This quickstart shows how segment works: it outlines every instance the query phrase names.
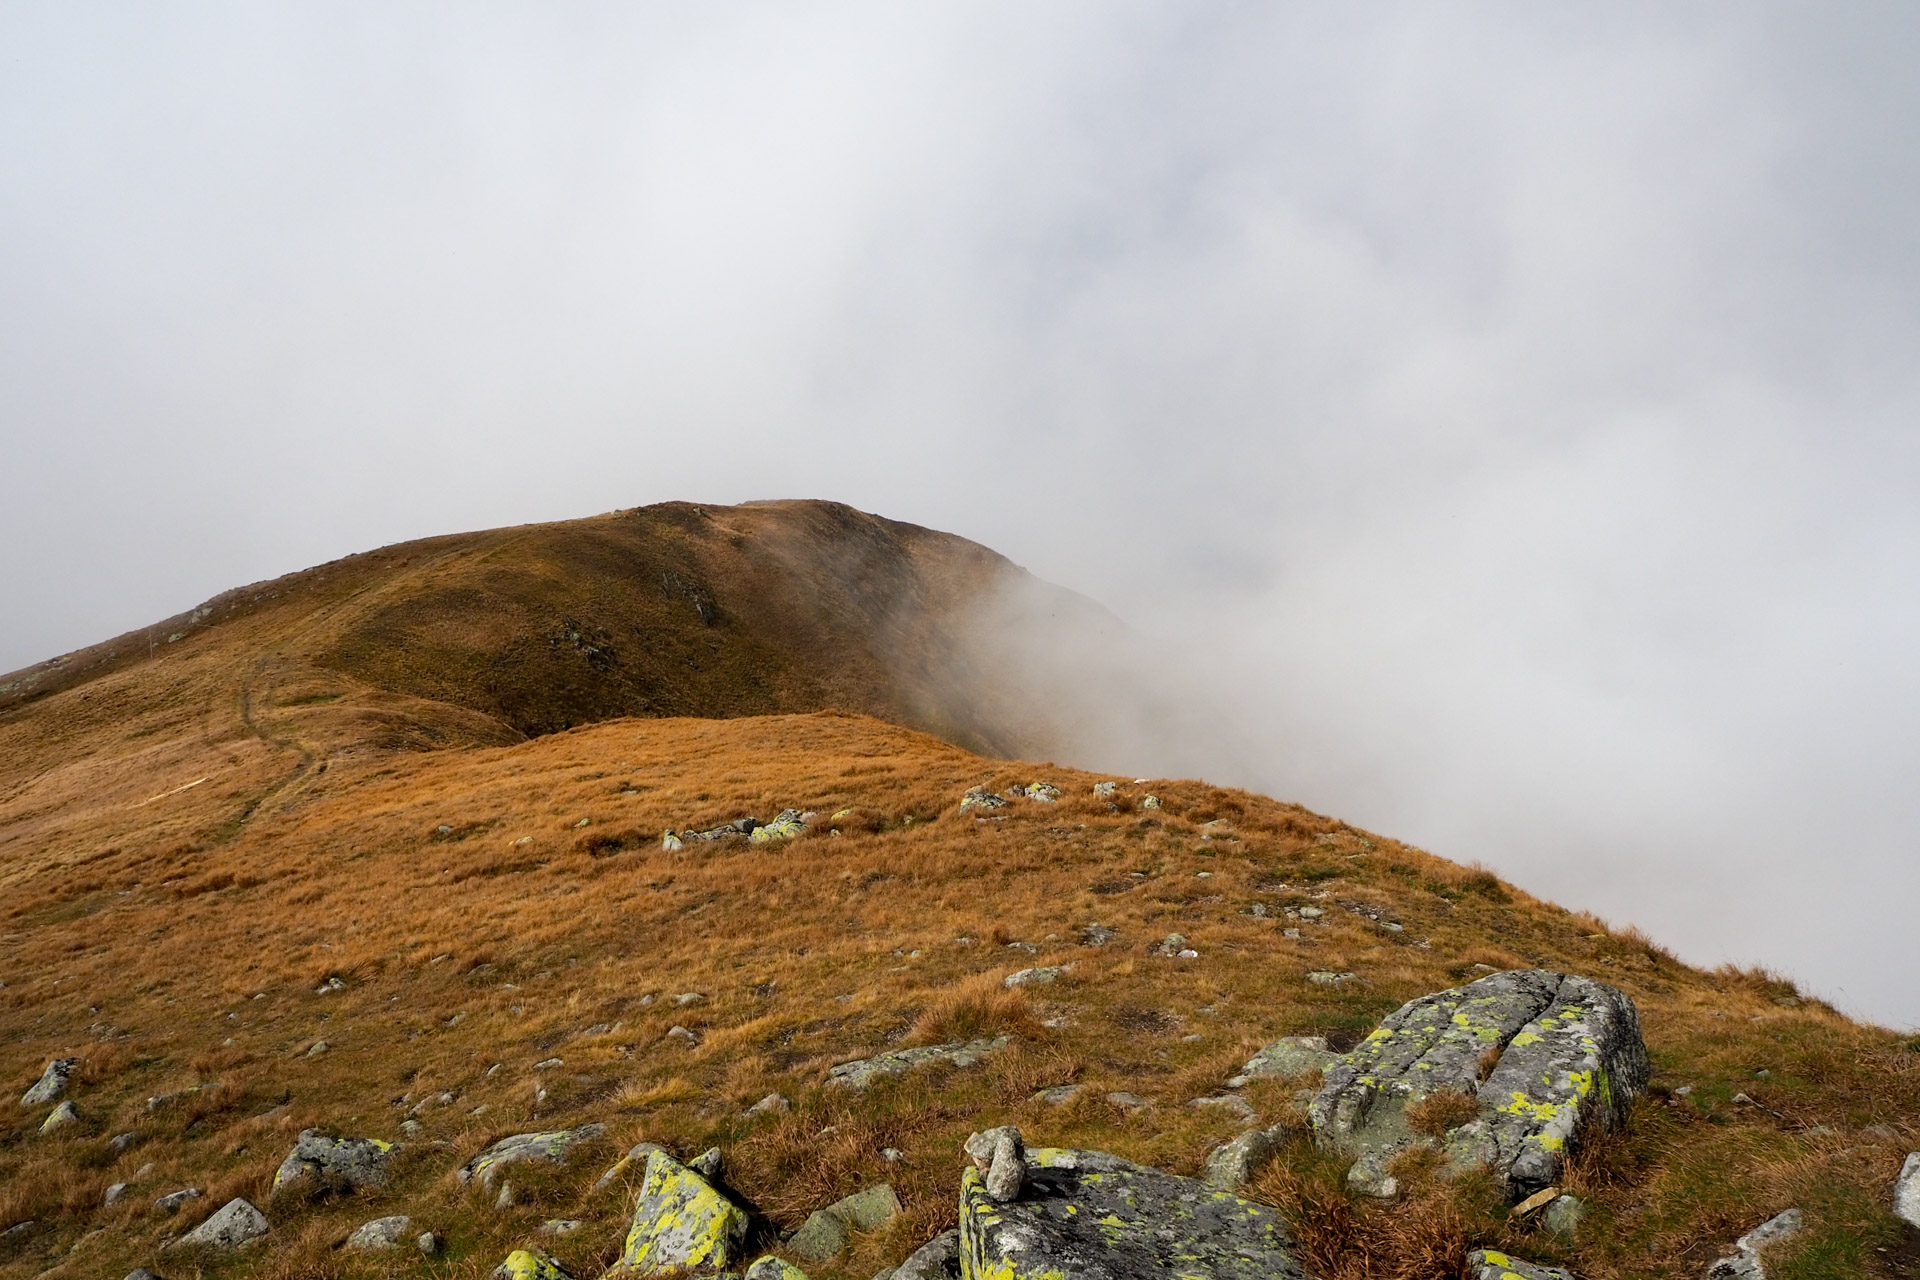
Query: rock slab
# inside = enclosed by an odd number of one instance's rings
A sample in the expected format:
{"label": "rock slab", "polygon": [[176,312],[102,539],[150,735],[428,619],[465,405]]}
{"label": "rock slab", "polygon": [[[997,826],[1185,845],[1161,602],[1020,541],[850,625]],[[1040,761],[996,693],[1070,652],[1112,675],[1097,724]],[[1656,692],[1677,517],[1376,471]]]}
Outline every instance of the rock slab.
{"label": "rock slab", "polygon": [[1004,1048],[1011,1043],[1011,1037],[1001,1037],[900,1050],[834,1066],[828,1071],[827,1086],[865,1090],[881,1077],[904,1074],[916,1067],[944,1063],[959,1067],[973,1066],[989,1054]]}
{"label": "rock slab", "polygon": [[696,1172],[658,1149],[648,1155],[646,1169],[618,1266],[637,1275],[670,1270],[706,1269],[723,1270],[736,1259],[747,1233],[748,1216]]}
{"label": "rock slab", "polygon": [[1572,1273],[1563,1269],[1531,1263],[1496,1250],[1474,1250],[1467,1256],[1468,1280],[1576,1280]]}
{"label": "rock slab", "polygon": [[270,1195],[275,1199],[287,1194],[308,1196],[351,1193],[359,1189],[380,1187],[387,1181],[388,1163],[397,1149],[393,1144],[365,1137],[330,1138],[311,1128],[302,1132],[295,1145],[275,1174]]}
{"label": "rock slab", "polygon": [[270,1227],[268,1221],[258,1208],[243,1198],[235,1198],[194,1229],[180,1238],[178,1246],[197,1246],[227,1251],[236,1250],[268,1234]]}
{"label": "rock slab", "polygon": [[1705,1273],[1706,1280],[1765,1280],[1766,1275],[1763,1254],[1767,1248],[1797,1233],[1802,1226],[1803,1216],[1798,1208],[1789,1208],[1746,1233],[1735,1242],[1733,1253],[1714,1262]]}
{"label": "rock slab", "polygon": [[1208,1277],[1212,1280],[1307,1280],[1307,1273],[1295,1258],[1291,1233],[1277,1211],[1211,1188],[1202,1182],[1135,1165],[1103,1152],[1037,1148],[1027,1150],[1028,1175],[1019,1200],[1001,1204],[988,1195],[983,1177],[972,1167],[962,1173],[960,1247],[962,1274],[999,1280],[1155,1280],[1167,1276]]}
{"label": "rock slab", "polygon": [[1450,1131],[1443,1142],[1452,1170],[1486,1165],[1515,1201],[1554,1183],[1576,1132],[1588,1120],[1610,1129],[1624,1121],[1632,1100],[1646,1085],[1650,1068],[1634,1005],[1619,989],[1576,976],[1540,969],[1492,974],[1462,987],[1409,1001],[1355,1048],[1325,1069],[1323,1086],[1308,1108],[1317,1140],[1335,1150],[1384,1163],[1402,1148],[1434,1143],[1411,1129],[1406,1111],[1431,1095],[1449,1090],[1475,1098],[1478,1116]]}
{"label": "rock slab", "polygon": [[508,1165],[524,1162],[545,1162],[564,1163],[573,1147],[595,1139],[605,1132],[604,1124],[588,1124],[574,1129],[514,1135],[500,1140],[472,1159],[458,1171],[457,1176],[462,1183],[478,1180],[482,1188],[491,1189],[499,1172]]}
{"label": "rock slab", "polygon": [[1240,1073],[1228,1081],[1229,1087],[1239,1088],[1255,1079],[1269,1078],[1290,1079],[1326,1069],[1340,1056],[1330,1051],[1326,1038],[1318,1036],[1287,1036],[1275,1041],[1259,1051],[1243,1066]]}

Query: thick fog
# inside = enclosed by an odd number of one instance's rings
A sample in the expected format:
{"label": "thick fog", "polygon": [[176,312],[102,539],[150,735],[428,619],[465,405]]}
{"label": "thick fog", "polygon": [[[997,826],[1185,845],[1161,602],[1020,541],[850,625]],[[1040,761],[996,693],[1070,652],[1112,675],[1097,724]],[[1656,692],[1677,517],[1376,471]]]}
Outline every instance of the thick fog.
{"label": "thick fog", "polygon": [[1646,929],[1693,961],[1763,963],[1882,1023],[1918,1023],[1920,571],[1920,14],[1909,6],[1393,4],[435,5],[7,5],[0,16],[0,671],[187,609],[221,589],[410,537],[684,499],[820,496],[970,536],[1112,607],[1142,635],[1162,665],[1108,680],[1118,707],[1150,688],[1183,712],[1104,733],[1087,762],[1254,786],[1499,872],[1541,895]]}

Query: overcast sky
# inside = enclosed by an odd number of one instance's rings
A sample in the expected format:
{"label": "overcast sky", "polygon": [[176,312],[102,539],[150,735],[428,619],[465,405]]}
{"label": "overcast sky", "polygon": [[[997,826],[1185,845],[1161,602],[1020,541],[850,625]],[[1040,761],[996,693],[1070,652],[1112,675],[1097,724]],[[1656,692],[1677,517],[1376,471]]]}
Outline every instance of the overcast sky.
{"label": "overcast sky", "polygon": [[1391,833],[1673,943],[1689,960],[1763,962],[1884,1023],[1918,1024],[1920,613],[1920,13],[1909,5],[931,4],[897,5],[79,4],[0,4],[0,671],[184,610],[223,589],[399,539],[682,499],[820,496],[970,536],[1104,603],[1231,689],[1234,752],[1188,756],[1207,771]]}

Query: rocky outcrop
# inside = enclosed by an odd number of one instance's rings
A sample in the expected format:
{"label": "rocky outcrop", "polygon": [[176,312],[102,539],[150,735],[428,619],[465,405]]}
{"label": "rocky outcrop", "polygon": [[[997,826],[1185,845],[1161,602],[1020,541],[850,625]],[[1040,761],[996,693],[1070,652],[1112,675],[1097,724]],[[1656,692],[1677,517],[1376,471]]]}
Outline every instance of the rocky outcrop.
{"label": "rocky outcrop", "polygon": [[880,1077],[904,1074],[915,1067],[944,1063],[959,1067],[973,1066],[989,1054],[1004,1048],[1011,1043],[1011,1037],[1002,1037],[900,1050],[834,1066],[829,1070],[826,1083],[830,1087],[865,1089]]}
{"label": "rocky outcrop", "polygon": [[648,1155],[645,1173],[618,1266],[621,1270],[641,1275],[662,1271],[701,1269],[723,1270],[737,1258],[748,1228],[748,1215],[714,1188],[706,1178],[658,1149]]}
{"label": "rocky outcrop", "polygon": [[1135,1165],[1103,1152],[1037,1148],[1026,1151],[1026,1179],[1018,1199],[1003,1203],[990,1196],[980,1171],[969,1167],[962,1177],[960,1227],[961,1274],[1013,1280],[1153,1280],[1170,1275],[1205,1276],[1215,1280],[1306,1280],[1307,1273],[1295,1258],[1290,1232],[1276,1210],[1211,1189],[1205,1183]]}
{"label": "rocky outcrop", "polygon": [[224,1251],[239,1249],[268,1234],[270,1227],[268,1221],[258,1208],[243,1198],[235,1198],[194,1229],[183,1236],[175,1243],[180,1247],[201,1247]]}
{"label": "rocky outcrop", "polygon": [[482,1188],[491,1190],[500,1171],[510,1164],[528,1162],[547,1162],[564,1163],[573,1148],[597,1138],[606,1131],[604,1124],[588,1124],[574,1129],[514,1135],[500,1140],[472,1159],[458,1171],[457,1176],[462,1183],[477,1181]]}
{"label": "rocky outcrop", "polygon": [[1562,1269],[1528,1262],[1494,1250],[1475,1250],[1467,1256],[1468,1280],[1576,1280],[1572,1273]]}
{"label": "rocky outcrop", "polygon": [[389,1161],[398,1148],[381,1140],[358,1137],[332,1139],[311,1128],[302,1132],[295,1145],[275,1174],[270,1194],[274,1200],[286,1196],[312,1197],[330,1194],[342,1194],[386,1184]]}
{"label": "rocky outcrop", "polygon": [[62,1095],[82,1063],[82,1059],[74,1057],[51,1060],[47,1065],[38,1081],[25,1092],[20,1101],[21,1107],[33,1107],[53,1101]]}
{"label": "rocky outcrop", "polygon": [[[1442,1145],[1453,1171],[1486,1165],[1514,1200],[1552,1184],[1577,1131],[1586,1121],[1610,1128],[1624,1121],[1631,1101],[1648,1081],[1648,1062],[1633,1003],[1618,989],[1580,977],[1539,969],[1494,974],[1462,987],[1411,1001],[1390,1016],[1365,1041],[1325,1069],[1323,1086],[1308,1108],[1317,1140],[1380,1169],[1399,1151],[1417,1145]],[[1418,1133],[1408,1112],[1430,1096],[1449,1091],[1474,1098],[1476,1116],[1439,1136]]]}

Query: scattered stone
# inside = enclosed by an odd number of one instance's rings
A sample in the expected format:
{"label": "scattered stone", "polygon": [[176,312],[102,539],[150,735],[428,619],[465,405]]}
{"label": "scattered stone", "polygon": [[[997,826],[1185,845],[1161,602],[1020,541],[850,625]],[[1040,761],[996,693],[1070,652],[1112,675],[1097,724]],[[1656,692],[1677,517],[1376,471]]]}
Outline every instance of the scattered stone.
{"label": "scattered stone", "polygon": [[1147,809],[1158,809],[1162,807],[1159,799],[1155,796],[1151,794],[1142,796],[1141,807]]}
{"label": "scattered stone", "polygon": [[1240,1073],[1227,1081],[1228,1087],[1239,1088],[1256,1079],[1268,1078],[1293,1079],[1318,1071],[1323,1071],[1339,1057],[1329,1050],[1327,1039],[1319,1036],[1287,1036],[1279,1039],[1262,1049],[1246,1062]]}
{"label": "scattered stone", "polygon": [[989,791],[983,786],[969,789],[963,796],[960,802],[960,809],[963,813],[970,809],[992,810],[1006,807],[1009,802],[1005,797]]}
{"label": "scattered stone", "polygon": [[750,1120],[765,1115],[789,1113],[792,1108],[791,1101],[776,1091],[767,1095],[747,1109],[745,1114]]}
{"label": "scattered stone", "polygon": [[1001,1126],[972,1134],[963,1147],[972,1164],[974,1172],[983,1176],[982,1185],[987,1195],[997,1203],[1007,1203],[1017,1198],[1026,1173],[1024,1144],[1019,1128],[1011,1126]]}
{"label": "scattered stone", "polygon": [[772,1255],[763,1255],[746,1269],[744,1280],[807,1280],[805,1273],[790,1263]]}
{"label": "scattered stone", "polygon": [[880,1150],[881,1158],[889,1163],[899,1163],[905,1159],[905,1153],[899,1149],[891,1147],[885,1147]]}
{"label": "scattered stone", "polygon": [[949,1230],[940,1234],[912,1254],[893,1270],[891,1280],[959,1280],[961,1271],[960,1262],[961,1245],[959,1230]]}
{"label": "scattered stone", "polygon": [[1347,1185],[1354,1193],[1378,1199],[1391,1199],[1397,1196],[1399,1189],[1397,1179],[1388,1170],[1387,1161],[1380,1152],[1368,1150],[1362,1152],[1349,1169],[1346,1178]]}
{"label": "scattered stone", "polygon": [[1170,934],[1152,950],[1156,953],[1165,956],[1179,956],[1190,950],[1186,937],[1176,932]]}
{"label": "scattered stone", "polygon": [[1085,1087],[1077,1084],[1063,1084],[1042,1089],[1031,1096],[1033,1101],[1055,1106],[1067,1104],[1075,1099]]}
{"label": "scattered stone", "polygon": [[1324,914],[1323,909],[1316,906],[1308,905],[1298,909],[1297,915],[1301,918],[1307,920],[1316,920],[1322,918]]}
{"label": "scattered stone", "polygon": [[661,843],[664,852],[680,852],[684,847],[683,843],[673,830],[667,829],[663,831]]}
{"label": "scattered stone", "polygon": [[1222,1111],[1233,1117],[1242,1125],[1250,1125],[1256,1122],[1256,1114],[1252,1106],[1243,1098],[1236,1095],[1224,1095],[1195,1098],[1189,1101],[1188,1106],[1193,1109]]}
{"label": "scattered stone", "polygon": [[371,1220],[358,1228],[349,1236],[344,1248],[355,1251],[389,1251],[399,1249],[412,1226],[412,1220],[403,1214]]}
{"label": "scattered stone", "polygon": [[1150,1108],[1154,1105],[1151,1101],[1128,1092],[1115,1091],[1107,1093],[1104,1100],[1129,1112],[1141,1109]]}
{"label": "scattered stone", "polygon": [[688,1167],[710,1183],[716,1182],[720,1179],[722,1164],[722,1156],[718,1147],[711,1147],[687,1163]]}
{"label": "scattered stone", "polygon": [[1273,1159],[1294,1135],[1293,1131],[1282,1125],[1269,1130],[1251,1129],[1209,1152],[1205,1161],[1204,1180],[1209,1187],[1234,1194],[1249,1182]]}
{"label": "scattered stone", "polygon": [[189,1086],[170,1093],[148,1097],[146,1104],[149,1114],[160,1112],[179,1102],[204,1092],[221,1088],[219,1081]]}
{"label": "scattered stone", "polygon": [[309,1047],[304,1056],[310,1058],[321,1056],[330,1050],[329,1041],[319,1040]]}
{"label": "scattered stone", "polygon": [[599,1137],[605,1132],[605,1125],[594,1123],[567,1130],[521,1134],[502,1139],[472,1159],[458,1171],[457,1177],[463,1184],[477,1179],[483,1188],[490,1189],[498,1172],[508,1165],[524,1162],[549,1162],[564,1163],[573,1147]]}
{"label": "scattered stone", "polygon": [[511,1210],[517,1202],[515,1190],[510,1180],[504,1180],[501,1184],[494,1203],[495,1211],[504,1211]]}
{"label": "scattered stone", "polygon": [[1027,799],[1043,803],[1054,803],[1061,797],[1061,791],[1051,783],[1043,781],[1037,781],[1025,785],[1024,794]]}
{"label": "scattered stone", "polygon": [[417,1237],[414,1243],[416,1248],[422,1255],[430,1258],[436,1256],[440,1252],[441,1242],[434,1232],[428,1231]]}
{"label": "scattered stone", "polygon": [[1562,1269],[1530,1263],[1499,1251],[1480,1249],[1467,1254],[1468,1280],[1576,1280],[1572,1273]]}
{"label": "scattered stone", "polygon": [[1117,783],[1110,781],[1105,781],[1094,784],[1093,793],[1096,798],[1110,798],[1117,790]]}
{"label": "scattered stone", "polygon": [[1269,914],[1269,908],[1265,903],[1255,902],[1249,906],[1248,911],[1249,915],[1256,918],[1266,918]]}
{"label": "scattered stone", "polygon": [[1118,936],[1116,931],[1097,923],[1093,923],[1083,927],[1081,934],[1082,945],[1093,947],[1104,947]]}
{"label": "scattered stone", "polygon": [[1907,1155],[1896,1181],[1893,1200],[1893,1213],[1911,1226],[1920,1227],[1920,1151]]}
{"label": "scattered stone", "polygon": [[833,1259],[843,1252],[850,1242],[851,1236],[847,1224],[836,1215],[826,1210],[817,1210],[810,1214],[804,1223],[786,1242],[786,1247],[799,1256],[811,1262],[823,1262]]}
{"label": "scattered stone", "polygon": [[806,821],[815,815],[792,809],[782,810],[770,823],[757,826],[748,834],[751,843],[767,843],[777,839],[793,839],[804,831]]}
{"label": "scattered stone", "polygon": [[129,1273],[125,1280],[164,1280],[160,1275],[142,1266]]}
{"label": "scattered stone", "polygon": [[245,1246],[269,1233],[270,1224],[260,1210],[244,1198],[235,1198],[198,1226],[177,1240],[176,1247],[196,1246],[222,1250],[234,1250]]}
{"label": "scattered stone", "polygon": [[1283,937],[1292,940],[1300,940],[1302,936],[1301,930],[1297,928],[1289,927],[1282,930]]}
{"label": "scattered stone", "polygon": [[514,1250],[492,1274],[492,1280],[574,1280],[552,1257],[523,1250]]}
{"label": "scattered stone", "polygon": [[548,1219],[541,1223],[538,1230],[541,1234],[553,1236],[563,1236],[570,1235],[578,1231],[583,1224],[580,1220],[556,1219]]}
{"label": "scattered stone", "polygon": [[687,992],[678,994],[672,997],[673,1002],[678,1008],[704,1002],[708,999],[707,994],[696,992]]}
{"label": "scattered stone", "polygon": [[46,1135],[78,1122],[79,1117],[72,1101],[68,1099],[61,1102],[40,1125],[39,1132]]}
{"label": "scattered stone", "polygon": [[316,995],[324,996],[345,990],[347,985],[343,979],[336,975],[329,977],[314,990]]}
{"label": "scattered stone", "polygon": [[1736,1241],[1733,1253],[1716,1261],[1706,1272],[1706,1280],[1765,1280],[1766,1274],[1762,1255],[1765,1248],[1798,1233],[1804,1220],[1798,1208],[1789,1208],[1748,1232]]}
{"label": "scattered stone", "polygon": [[1029,1178],[1022,1198],[1011,1203],[994,1200],[977,1169],[968,1169],[962,1177],[960,1242],[965,1275],[1100,1277],[1208,1276],[1214,1280],[1304,1280],[1307,1274],[1293,1256],[1289,1231],[1276,1210],[1217,1191],[1203,1182],[1135,1165],[1103,1152],[1041,1148],[1029,1151]]}
{"label": "scattered stone", "polygon": [[199,1198],[204,1194],[200,1189],[190,1187],[155,1198],[155,1205],[163,1212],[172,1214],[189,1201]]}
{"label": "scattered stone", "polygon": [[275,1174],[270,1194],[275,1200],[285,1194],[303,1197],[349,1193],[364,1188],[376,1188],[386,1184],[387,1166],[397,1148],[391,1143],[360,1137],[331,1139],[315,1129],[302,1131],[295,1145]]}
{"label": "scattered stone", "polygon": [[936,1063],[947,1063],[957,1067],[972,1067],[988,1055],[1004,1048],[1011,1043],[1011,1037],[1001,1036],[993,1038],[900,1050],[834,1066],[829,1070],[826,1083],[830,1087],[846,1087],[865,1090],[879,1077],[904,1074],[916,1067]]}
{"label": "scattered stone", "polygon": [[1007,989],[1035,985],[1044,985],[1053,983],[1072,966],[1069,965],[1027,968],[1008,975],[1003,984]]}
{"label": "scattered stone", "polygon": [[138,1140],[139,1136],[137,1130],[116,1135],[110,1139],[109,1146],[115,1154],[122,1154]]}
{"label": "scattered stone", "polygon": [[[1405,1004],[1356,1048],[1329,1066],[1308,1111],[1318,1140],[1338,1152],[1376,1155],[1381,1167],[1401,1150],[1417,1145],[1441,1146],[1454,1172],[1485,1165],[1515,1200],[1553,1184],[1580,1125],[1589,1120],[1608,1128],[1623,1122],[1632,1099],[1647,1086],[1648,1062],[1633,1003],[1621,991],[1585,978],[1544,970],[1501,973]],[[1478,1115],[1436,1142],[1410,1130],[1405,1109],[1441,1090],[1475,1097]]]}
{"label": "scattered stone", "polygon": [[718,1192],[699,1174],[676,1161],[664,1151],[657,1149],[648,1155],[645,1174],[618,1266],[641,1275],[664,1270],[726,1269],[746,1238],[748,1215]]}
{"label": "scattered stone", "polygon": [[82,1063],[82,1058],[74,1057],[56,1059],[49,1062],[38,1081],[23,1094],[19,1104],[24,1108],[31,1108],[53,1101],[64,1093]]}
{"label": "scattered stone", "polygon": [[119,1182],[110,1185],[107,1189],[104,1196],[104,1206],[111,1206],[119,1201],[130,1188],[131,1183]]}
{"label": "scattered stone", "polygon": [[667,1031],[665,1038],[683,1043],[689,1048],[696,1047],[699,1043],[699,1035],[684,1026],[676,1024]]}
{"label": "scattered stone", "polygon": [[37,1220],[29,1219],[12,1225],[0,1231],[0,1239],[11,1239],[26,1235],[37,1225]]}
{"label": "scattered stone", "polygon": [[655,1151],[665,1151],[663,1147],[651,1142],[642,1142],[635,1145],[622,1158],[606,1171],[594,1185],[593,1192],[599,1192],[636,1165],[643,1166],[648,1156]]}
{"label": "scattered stone", "polygon": [[532,1070],[539,1071],[553,1069],[564,1065],[564,1059],[553,1057],[534,1064]]}
{"label": "scattered stone", "polygon": [[404,1136],[411,1138],[417,1137],[424,1131],[423,1126],[417,1121],[410,1118],[402,1122],[401,1129]]}
{"label": "scattered stone", "polygon": [[1340,985],[1358,980],[1357,975],[1351,972],[1312,971],[1306,974],[1306,982],[1317,985]]}

